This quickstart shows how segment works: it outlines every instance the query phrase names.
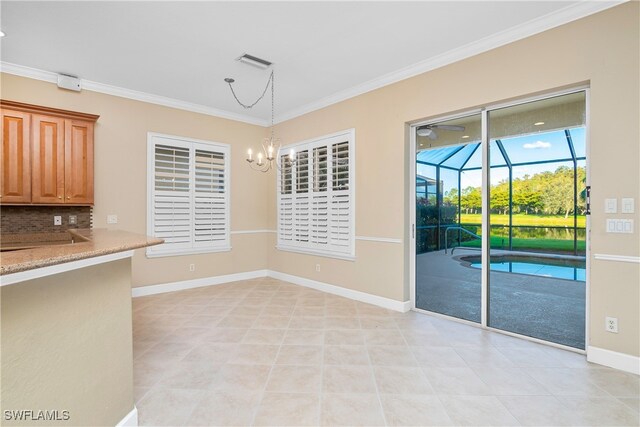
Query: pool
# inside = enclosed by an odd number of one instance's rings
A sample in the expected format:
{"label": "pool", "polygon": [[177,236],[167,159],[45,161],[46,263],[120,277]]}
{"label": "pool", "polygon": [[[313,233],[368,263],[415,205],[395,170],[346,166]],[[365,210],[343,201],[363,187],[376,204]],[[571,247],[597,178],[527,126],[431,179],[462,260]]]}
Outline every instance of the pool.
{"label": "pool", "polygon": [[[499,255],[490,257],[490,270],[497,271],[524,274],[545,277],[582,281],[586,281],[586,274],[585,261],[580,259],[572,259],[515,255]],[[459,259],[466,262],[473,268],[481,268],[481,256],[466,256]]]}

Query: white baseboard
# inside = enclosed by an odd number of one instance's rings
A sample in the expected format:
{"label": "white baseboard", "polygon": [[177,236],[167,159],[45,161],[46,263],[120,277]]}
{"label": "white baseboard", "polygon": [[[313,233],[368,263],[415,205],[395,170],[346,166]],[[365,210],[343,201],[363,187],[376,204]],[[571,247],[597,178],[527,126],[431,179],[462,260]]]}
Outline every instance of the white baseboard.
{"label": "white baseboard", "polygon": [[237,281],[265,277],[267,276],[267,270],[257,270],[248,272],[229,274],[230,275],[215,276],[190,280],[155,285],[136,287],[132,289],[132,297],[137,297],[176,291],[215,285]]}
{"label": "white baseboard", "polygon": [[138,425],[138,413],[135,404],[133,410],[126,415],[116,426],[117,427],[137,427]]}
{"label": "white baseboard", "polygon": [[404,312],[409,311],[410,301],[403,302],[358,291],[313,280],[276,271],[268,270],[268,276],[277,279],[285,281],[324,292],[340,296],[354,300],[371,304],[399,312]]}
{"label": "white baseboard", "polygon": [[613,351],[591,346],[587,347],[587,360],[590,362],[610,367],[635,374],[640,376],[640,357],[630,355]]}
{"label": "white baseboard", "polygon": [[408,312],[411,307],[410,301],[403,302],[362,292],[309,279],[270,270],[257,270],[253,271],[220,276],[216,276],[191,280],[132,288],[132,297],[138,297],[176,291],[221,284],[236,281],[265,277],[270,277],[289,282],[302,286],[362,302],[371,304],[399,312]]}

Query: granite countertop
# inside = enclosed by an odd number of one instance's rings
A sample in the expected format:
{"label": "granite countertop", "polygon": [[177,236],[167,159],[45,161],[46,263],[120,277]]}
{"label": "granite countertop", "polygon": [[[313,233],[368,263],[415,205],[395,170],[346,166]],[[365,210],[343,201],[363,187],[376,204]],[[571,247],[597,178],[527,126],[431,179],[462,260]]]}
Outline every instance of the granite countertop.
{"label": "granite countertop", "polygon": [[[21,241],[28,249],[15,250],[2,252],[0,262],[0,276],[69,262],[151,246],[163,243],[163,240],[139,234],[116,230],[98,229],[78,229],[66,231],[71,236],[74,243],[69,242],[60,244],[53,242],[45,245],[30,243],[36,241],[35,234],[25,234]],[[20,241],[19,235],[8,237],[12,246]],[[3,246],[8,242],[4,241]]]}

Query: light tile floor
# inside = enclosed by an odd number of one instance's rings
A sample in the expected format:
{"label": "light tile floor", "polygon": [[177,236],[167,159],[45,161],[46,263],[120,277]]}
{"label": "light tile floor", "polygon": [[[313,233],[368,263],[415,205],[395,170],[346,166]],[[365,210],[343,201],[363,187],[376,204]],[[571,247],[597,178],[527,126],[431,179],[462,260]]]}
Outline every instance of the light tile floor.
{"label": "light tile floor", "polygon": [[587,363],[584,356],[432,316],[412,312],[402,314],[276,280],[264,278],[133,299],[134,331],[134,390],[140,425],[370,425],[473,425],[569,425],[588,426],[640,425],[640,377]]}

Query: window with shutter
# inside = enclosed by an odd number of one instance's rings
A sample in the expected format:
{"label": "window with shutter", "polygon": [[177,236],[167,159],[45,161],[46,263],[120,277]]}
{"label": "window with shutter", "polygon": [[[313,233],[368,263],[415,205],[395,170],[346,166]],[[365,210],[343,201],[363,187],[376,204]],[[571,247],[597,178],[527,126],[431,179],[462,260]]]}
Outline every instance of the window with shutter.
{"label": "window with shutter", "polygon": [[152,133],[148,134],[148,234],[165,240],[164,244],[147,248],[147,256],[161,256],[180,254],[222,251],[230,249],[229,229],[229,145]]}
{"label": "window with shutter", "polygon": [[354,185],[353,164],[355,145],[355,130],[350,130],[284,147],[282,152],[287,152],[293,148],[296,153],[295,162],[291,163],[286,156],[281,156],[280,163],[281,167],[278,176],[278,249],[345,258],[353,258],[355,254],[354,237],[355,233],[354,216]]}

